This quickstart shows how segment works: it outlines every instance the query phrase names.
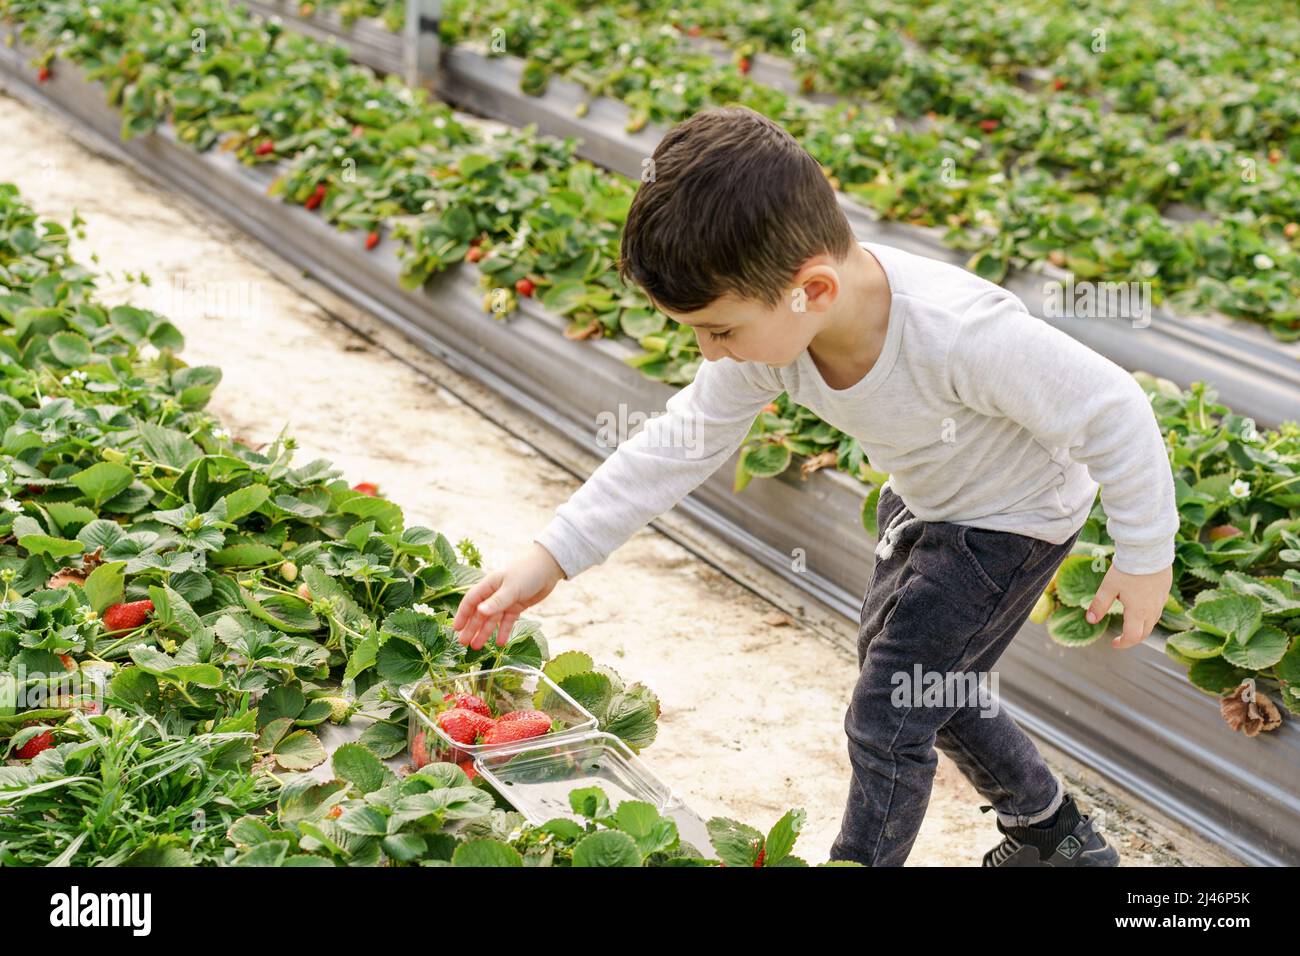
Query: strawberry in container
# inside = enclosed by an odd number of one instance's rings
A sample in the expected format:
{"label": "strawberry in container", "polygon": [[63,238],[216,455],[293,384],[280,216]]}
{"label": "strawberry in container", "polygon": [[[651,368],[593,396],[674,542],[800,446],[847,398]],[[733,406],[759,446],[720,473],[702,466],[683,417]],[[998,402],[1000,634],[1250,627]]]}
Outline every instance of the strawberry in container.
{"label": "strawberry in container", "polygon": [[455,762],[469,773],[478,754],[506,749],[521,742],[546,735],[588,731],[596,726],[596,718],[535,668],[508,666],[433,679],[429,678],[401,690],[411,716],[408,737],[413,761],[417,768],[431,761]]}

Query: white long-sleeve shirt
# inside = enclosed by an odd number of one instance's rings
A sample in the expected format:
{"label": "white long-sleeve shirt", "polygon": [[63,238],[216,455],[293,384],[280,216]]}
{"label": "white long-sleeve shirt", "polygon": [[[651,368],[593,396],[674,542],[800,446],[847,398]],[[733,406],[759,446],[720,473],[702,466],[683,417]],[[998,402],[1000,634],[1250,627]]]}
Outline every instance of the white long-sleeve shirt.
{"label": "white long-sleeve shirt", "polygon": [[758,412],[782,392],[860,442],[873,468],[890,473],[890,485],[915,517],[1009,531],[1060,544],[1085,522],[1100,488],[1117,569],[1134,574],[1158,571],[1172,564],[1178,520],[1170,461],[1148,397],[1132,376],[1110,360],[1028,312],[1016,295],[959,267],[882,244],[862,242],[885,269],[892,299],[886,339],[878,360],[865,377],[845,390],[827,385],[807,350],[786,367],[725,359],[702,362],[694,380],[668,400],[664,414],[653,417],[603,462],[536,537],[570,578],[603,560],[632,534],[687,495],[730,457],[744,440]]}

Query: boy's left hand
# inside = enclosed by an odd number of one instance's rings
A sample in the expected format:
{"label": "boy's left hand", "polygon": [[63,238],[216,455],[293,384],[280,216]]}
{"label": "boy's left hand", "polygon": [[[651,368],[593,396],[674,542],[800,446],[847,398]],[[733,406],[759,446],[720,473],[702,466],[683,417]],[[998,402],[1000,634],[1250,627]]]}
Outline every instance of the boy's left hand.
{"label": "boy's left hand", "polygon": [[1140,643],[1151,633],[1163,612],[1172,582],[1172,565],[1160,571],[1147,574],[1131,574],[1121,571],[1111,564],[1086,614],[1089,623],[1094,623],[1108,613],[1115,599],[1119,599],[1123,606],[1123,633],[1112,641],[1112,647],[1124,649]]}

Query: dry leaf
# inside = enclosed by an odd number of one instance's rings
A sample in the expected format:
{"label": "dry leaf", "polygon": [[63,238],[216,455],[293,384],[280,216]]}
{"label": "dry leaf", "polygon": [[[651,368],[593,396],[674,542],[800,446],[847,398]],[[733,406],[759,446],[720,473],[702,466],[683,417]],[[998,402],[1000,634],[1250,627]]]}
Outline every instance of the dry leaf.
{"label": "dry leaf", "polygon": [[1232,730],[1242,732],[1249,737],[1257,736],[1261,731],[1272,731],[1282,724],[1281,713],[1269,697],[1255,687],[1251,681],[1244,681],[1233,692],[1221,699],[1221,713]]}
{"label": "dry leaf", "polygon": [[825,467],[831,467],[837,464],[839,454],[833,450],[827,450],[805,460],[801,465],[801,474],[804,479],[808,478],[811,474]]}
{"label": "dry leaf", "polygon": [[564,332],[565,337],[571,340],[583,340],[602,336],[603,327],[599,319],[593,318],[585,325],[568,325]]}
{"label": "dry leaf", "polygon": [[47,580],[46,587],[51,589],[64,587],[71,583],[83,585],[91,572],[102,563],[102,546],[98,546],[93,552],[82,556],[82,568],[62,568]]}

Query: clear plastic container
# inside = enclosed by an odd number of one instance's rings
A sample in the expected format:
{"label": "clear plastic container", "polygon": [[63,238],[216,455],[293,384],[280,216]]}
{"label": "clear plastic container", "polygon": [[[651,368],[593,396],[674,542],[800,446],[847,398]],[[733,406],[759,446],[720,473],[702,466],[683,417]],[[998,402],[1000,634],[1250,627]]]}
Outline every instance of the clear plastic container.
{"label": "clear plastic container", "polygon": [[677,823],[680,838],[693,846],[703,857],[716,858],[703,820],[686,806],[617,736],[599,731],[562,739],[542,738],[476,756],[473,767],[532,824],[541,824],[561,816],[581,822],[585,819],[572,808],[568,797],[572,790],[597,786],[605,793],[612,809],[627,799],[646,802]]}
{"label": "clear plastic container", "polygon": [[607,733],[596,732],[564,739],[541,738],[477,756],[475,767],[496,790],[532,822],[539,823],[562,816],[582,820],[569,803],[569,792],[586,787],[601,787],[613,808],[624,800],[645,801],[661,811],[676,803],[671,789],[648,770],[619,737]]}
{"label": "clear plastic container", "polygon": [[[445,760],[459,763],[485,753],[518,747],[523,743],[546,741],[592,732],[597,728],[597,718],[561,689],[541,671],[532,667],[507,666],[448,676],[442,679],[426,678],[399,690],[409,709],[408,744],[413,755],[424,754],[429,761]],[[552,717],[554,729],[546,736],[502,744],[477,744],[457,743],[437,724],[438,714],[452,706],[445,696],[467,692],[483,699],[494,716],[517,710],[542,710]],[[422,747],[416,740],[423,733]]]}

